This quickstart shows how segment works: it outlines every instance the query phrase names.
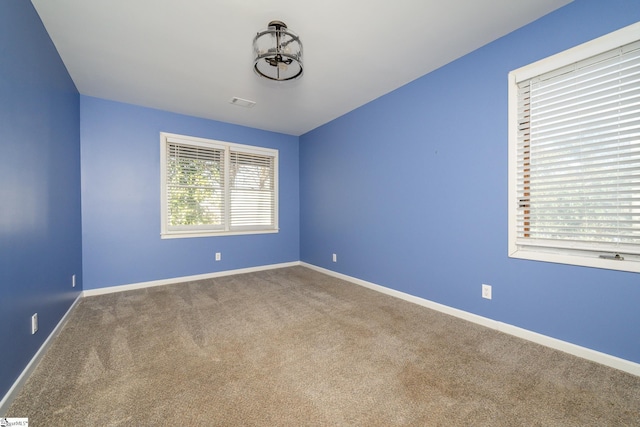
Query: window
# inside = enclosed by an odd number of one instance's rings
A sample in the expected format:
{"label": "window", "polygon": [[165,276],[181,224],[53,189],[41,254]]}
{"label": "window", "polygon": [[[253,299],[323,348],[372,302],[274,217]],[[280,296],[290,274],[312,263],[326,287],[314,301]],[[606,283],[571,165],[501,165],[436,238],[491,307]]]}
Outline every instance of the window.
{"label": "window", "polygon": [[509,253],[511,257],[612,269],[640,272],[640,23],[509,73]]}
{"label": "window", "polygon": [[161,218],[162,224],[161,237],[166,238],[208,236],[226,234],[241,234],[270,233],[278,231],[277,187],[278,150],[170,134],[161,133]]}

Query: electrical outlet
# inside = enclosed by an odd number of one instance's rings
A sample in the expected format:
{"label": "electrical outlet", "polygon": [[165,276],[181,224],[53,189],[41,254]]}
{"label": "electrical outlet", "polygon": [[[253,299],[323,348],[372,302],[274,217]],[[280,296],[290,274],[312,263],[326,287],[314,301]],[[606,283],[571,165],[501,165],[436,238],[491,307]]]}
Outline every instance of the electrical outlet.
{"label": "electrical outlet", "polygon": [[216,252],[215,255],[215,259],[216,261],[220,261],[221,259],[221,254],[220,252]]}
{"label": "electrical outlet", "polygon": [[31,333],[34,334],[37,332],[38,328],[38,314],[36,313],[34,313],[31,318]]}
{"label": "electrical outlet", "polygon": [[492,298],[492,286],[487,284],[482,284],[482,298],[483,298],[491,300]]}
{"label": "electrical outlet", "polygon": [[76,285],[76,275],[74,275],[76,274],[72,275],[72,287],[75,287]]}
{"label": "electrical outlet", "polygon": [[337,262],[337,255],[334,253],[332,257],[333,262]]}

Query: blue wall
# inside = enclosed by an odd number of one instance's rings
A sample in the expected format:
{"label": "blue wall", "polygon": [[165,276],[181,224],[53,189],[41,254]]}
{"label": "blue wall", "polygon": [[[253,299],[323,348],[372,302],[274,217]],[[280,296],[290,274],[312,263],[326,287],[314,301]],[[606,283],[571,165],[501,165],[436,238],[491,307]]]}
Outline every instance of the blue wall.
{"label": "blue wall", "polygon": [[[0,398],[6,393],[69,307],[81,289],[81,240],[79,95],[31,3],[23,0],[1,0],[0,5],[0,127],[2,134],[0,141],[0,301],[1,305],[0,338],[2,345],[0,368]],[[37,312],[39,317],[39,331],[31,336],[30,317]],[[71,288],[71,276],[77,274],[77,287]]]}
{"label": "blue wall", "polygon": [[[578,0],[565,7],[403,87],[300,137],[301,241],[301,260],[361,279],[636,362],[640,362],[640,278],[638,274],[513,259],[507,257],[507,75],[509,71],[620,28],[640,20],[639,0]],[[481,299],[481,283],[493,285],[493,300]],[[331,262],[332,252],[338,254],[338,263]]]}
{"label": "blue wall", "polygon": [[[209,273],[219,271],[296,261],[299,261],[299,202],[298,137],[291,136],[88,97],[81,96],[82,210],[84,289],[90,289]],[[279,149],[279,234],[268,234],[170,239],[160,239],[160,131]],[[221,252],[223,259],[217,263],[214,259],[216,252]]]}

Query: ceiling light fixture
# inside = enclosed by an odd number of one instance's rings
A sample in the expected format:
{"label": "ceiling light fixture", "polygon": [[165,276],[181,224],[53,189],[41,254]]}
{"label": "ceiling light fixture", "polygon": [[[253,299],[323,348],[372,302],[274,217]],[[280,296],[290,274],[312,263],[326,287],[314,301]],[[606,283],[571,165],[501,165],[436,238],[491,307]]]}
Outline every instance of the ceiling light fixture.
{"label": "ceiling light fixture", "polygon": [[271,21],[266,29],[257,33],[253,41],[254,57],[254,71],[259,75],[268,79],[278,81],[283,81],[295,79],[301,76],[303,72],[302,53],[302,44],[298,36],[289,30],[284,22],[280,21]]}

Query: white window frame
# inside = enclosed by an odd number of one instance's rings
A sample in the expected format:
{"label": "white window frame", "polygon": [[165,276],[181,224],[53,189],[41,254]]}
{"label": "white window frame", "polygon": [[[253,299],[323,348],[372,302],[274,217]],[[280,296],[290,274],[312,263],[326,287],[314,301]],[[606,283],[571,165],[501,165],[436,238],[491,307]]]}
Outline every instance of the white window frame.
{"label": "white window frame", "polygon": [[640,40],[640,22],[578,46],[510,72],[508,78],[509,83],[508,114],[509,128],[508,132],[509,138],[509,173],[508,200],[509,206],[508,213],[509,217],[508,232],[508,257],[523,259],[600,268],[633,272],[640,272],[640,256],[632,254],[624,254],[624,260],[602,258],[600,253],[576,249],[545,247],[517,244],[517,220],[519,200],[517,190],[517,178],[518,114],[518,83],[522,82],[594,56]]}
{"label": "white window frame", "polygon": [[[233,235],[279,233],[278,220],[278,150],[267,148],[208,139],[169,133],[160,132],[161,210],[161,239]],[[194,147],[212,148],[224,151],[224,212],[223,225],[200,225],[177,227],[173,227],[169,225],[167,178],[168,147],[170,143],[177,143]],[[273,225],[231,226],[231,211],[230,165],[232,152],[269,157],[273,159]]]}

